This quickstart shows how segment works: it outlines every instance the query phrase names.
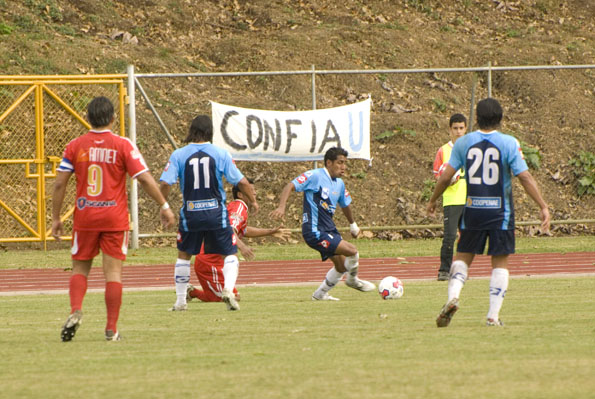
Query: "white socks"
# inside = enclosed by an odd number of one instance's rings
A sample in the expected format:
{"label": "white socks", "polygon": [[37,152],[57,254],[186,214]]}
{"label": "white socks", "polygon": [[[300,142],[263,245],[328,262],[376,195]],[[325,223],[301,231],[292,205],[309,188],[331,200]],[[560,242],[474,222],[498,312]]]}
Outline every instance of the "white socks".
{"label": "white socks", "polygon": [[228,290],[232,292],[235,286],[239,273],[239,261],[236,255],[227,255],[224,260],[224,266],[222,270],[224,278],[224,290]]}
{"label": "white socks", "polygon": [[326,293],[338,283],[343,277],[344,273],[337,271],[333,266],[327,273],[325,280],[321,284],[315,292],[314,295],[320,297]]}
{"label": "white socks", "polygon": [[486,318],[496,321],[499,319],[499,312],[502,306],[504,297],[508,287],[509,277],[509,273],[508,269],[502,268],[494,268],[492,272],[489,289],[490,291],[489,310]]}
{"label": "white socks", "polygon": [[174,279],[175,277],[175,287],[177,300],[176,301],[176,306],[186,305],[186,299],[187,285],[190,279],[190,260],[186,260],[178,258],[176,261],[175,268]]}
{"label": "white socks", "polygon": [[468,265],[464,262],[460,260],[455,260],[451,265],[450,277],[448,285],[448,302],[454,298],[459,298],[462,289],[468,276]]}
{"label": "white socks", "polygon": [[347,257],[345,259],[344,265],[347,272],[348,273],[347,280],[353,281],[357,278],[359,263],[359,253],[357,253],[353,256]]}

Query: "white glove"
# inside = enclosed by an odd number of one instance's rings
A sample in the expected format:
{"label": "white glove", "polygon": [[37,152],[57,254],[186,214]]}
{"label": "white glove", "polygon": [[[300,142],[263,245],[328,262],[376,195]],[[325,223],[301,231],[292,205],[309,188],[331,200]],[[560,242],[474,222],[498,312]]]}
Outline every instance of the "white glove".
{"label": "white glove", "polygon": [[358,236],[360,232],[360,228],[358,226],[356,222],[354,222],[350,224],[350,232],[353,237],[357,237]]}

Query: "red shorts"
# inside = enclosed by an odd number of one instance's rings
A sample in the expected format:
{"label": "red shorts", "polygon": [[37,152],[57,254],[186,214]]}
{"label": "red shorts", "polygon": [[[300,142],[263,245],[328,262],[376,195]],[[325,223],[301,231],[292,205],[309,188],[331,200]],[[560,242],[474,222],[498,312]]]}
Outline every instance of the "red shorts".
{"label": "red shorts", "polygon": [[[196,275],[203,290],[205,302],[220,302],[225,281],[223,273],[224,259],[220,255],[214,254],[199,254],[195,256],[195,262],[194,267]],[[234,287],[233,293],[237,295],[237,291]]]}
{"label": "red shorts", "polygon": [[96,231],[74,231],[71,246],[71,256],[73,260],[92,260],[99,252],[99,248],[105,254],[120,260],[125,260],[127,252],[129,232],[127,231],[104,232]]}

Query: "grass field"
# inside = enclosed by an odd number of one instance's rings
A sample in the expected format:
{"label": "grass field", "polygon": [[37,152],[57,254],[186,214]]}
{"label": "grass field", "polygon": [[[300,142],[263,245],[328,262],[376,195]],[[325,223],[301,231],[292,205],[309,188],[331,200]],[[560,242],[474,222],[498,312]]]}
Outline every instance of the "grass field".
{"label": "grass field", "polygon": [[460,309],[449,328],[436,329],[434,319],[445,299],[445,284],[433,281],[406,282],[404,298],[383,302],[376,293],[360,293],[341,285],[332,292],[343,300],[336,303],[311,302],[312,286],[278,287],[243,287],[240,312],[228,312],[222,303],[190,303],[188,312],[172,313],[165,311],[171,304],[171,291],[125,292],[119,325],[124,338],[121,342],[104,342],[105,311],[102,293],[88,293],[84,305],[84,323],[71,343],[60,343],[59,331],[68,311],[68,295],[8,296],[0,300],[0,384],[3,398],[174,398],[593,398],[595,390],[595,277],[512,279],[501,315],[506,327],[484,327],[488,296],[488,280],[469,280],[463,292]]}

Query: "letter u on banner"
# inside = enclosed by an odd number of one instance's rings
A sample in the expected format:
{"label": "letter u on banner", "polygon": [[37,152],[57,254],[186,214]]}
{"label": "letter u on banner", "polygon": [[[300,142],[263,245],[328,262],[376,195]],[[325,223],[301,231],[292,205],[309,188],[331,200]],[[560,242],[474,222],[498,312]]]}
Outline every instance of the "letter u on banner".
{"label": "letter u on banner", "polygon": [[349,121],[349,143],[352,150],[358,152],[361,150],[363,142],[363,112],[359,110],[359,139],[357,144],[354,143],[353,126],[353,113],[348,111]]}

